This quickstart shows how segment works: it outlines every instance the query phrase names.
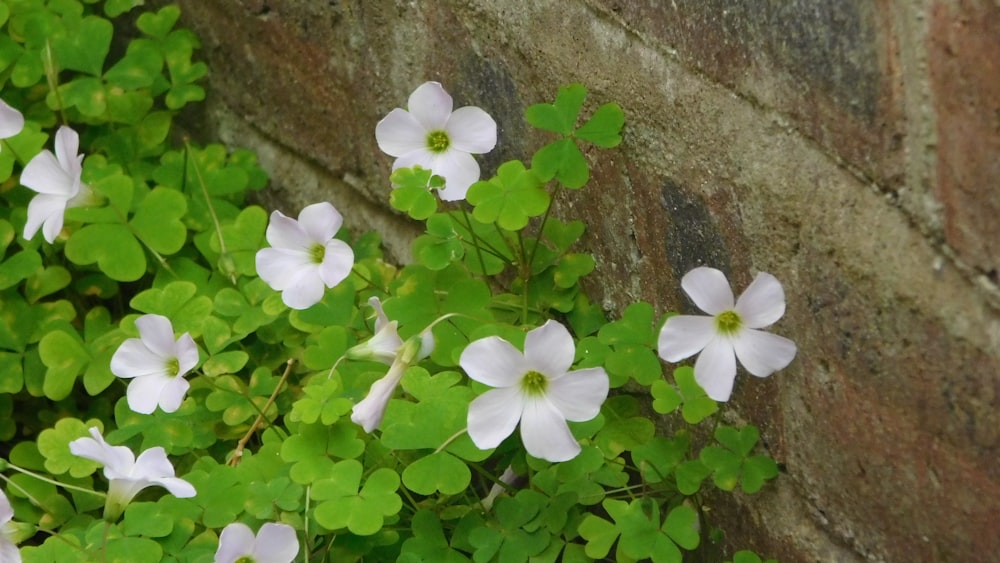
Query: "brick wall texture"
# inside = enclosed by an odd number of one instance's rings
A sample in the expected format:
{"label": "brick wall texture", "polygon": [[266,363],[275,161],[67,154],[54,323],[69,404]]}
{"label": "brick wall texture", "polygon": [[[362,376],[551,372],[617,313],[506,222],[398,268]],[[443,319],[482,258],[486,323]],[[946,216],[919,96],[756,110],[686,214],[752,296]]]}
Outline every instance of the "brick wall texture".
{"label": "brick wall texture", "polygon": [[524,158],[543,141],[522,122],[526,105],[551,100],[559,85],[578,81],[590,88],[592,105],[617,100],[628,116],[621,147],[595,155],[592,183],[577,197],[562,199],[560,212],[586,219],[590,230],[586,243],[599,262],[591,293],[613,316],[632,300],[647,299],[660,311],[691,309],[678,288],[679,277],[699,263],[720,267],[741,288],[759,271],[772,272],[785,284],[789,308],[777,331],[796,340],[800,352],[790,368],[766,380],[740,378],[732,405],[741,417],[760,426],[766,446],[784,468],[779,479],[754,498],[707,499],[729,533],[726,541],[786,561],[991,561],[1000,550],[1000,291],[1000,7],[995,0],[436,0],[181,0],[183,24],[201,35],[211,103],[190,121],[196,134],[220,136],[232,145],[256,148],[273,177],[266,201],[292,215],[307,203],[327,199],[343,210],[352,229],[383,231],[392,256],[404,261],[418,227],[387,208],[389,158],[377,150],[374,124],[425,80],[440,80],[461,105],[480,105],[500,123],[499,149],[482,161],[486,172],[508,158]]}

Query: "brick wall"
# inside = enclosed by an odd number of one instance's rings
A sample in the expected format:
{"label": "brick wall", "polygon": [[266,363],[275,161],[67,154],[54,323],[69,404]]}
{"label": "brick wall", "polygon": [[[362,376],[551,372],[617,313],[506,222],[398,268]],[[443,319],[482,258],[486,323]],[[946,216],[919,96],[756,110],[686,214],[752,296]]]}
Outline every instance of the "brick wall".
{"label": "brick wall", "polygon": [[654,0],[443,0],[437,1],[181,0],[184,24],[202,35],[212,103],[192,124],[235,145],[256,147],[274,177],[267,202],[293,214],[305,203],[326,199],[338,205],[354,229],[381,229],[394,256],[405,261],[416,227],[386,208],[388,159],[374,146],[374,124],[424,80],[440,80],[461,105],[480,105],[500,124],[500,144],[483,169],[538,147],[522,120],[525,105],[551,99],[559,85],[577,80],[589,86],[594,104],[618,100],[628,117],[623,146],[599,155],[590,187],[559,205],[590,224],[587,243],[599,261],[593,293],[613,315],[631,300],[647,299],[661,311],[688,308],[676,281],[692,266],[705,263],[725,270],[742,287],[759,271],[770,271],[785,283],[789,305],[778,331],[795,339],[801,350],[790,368],[767,380],[740,378],[733,405],[742,417],[761,426],[766,445],[784,468],[778,482],[752,500],[709,499],[735,546],[750,546],[784,561],[989,561],[1000,548],[1000,418],[997,414],[1000,371],[1000,221],[1000,7],[993,1]]}

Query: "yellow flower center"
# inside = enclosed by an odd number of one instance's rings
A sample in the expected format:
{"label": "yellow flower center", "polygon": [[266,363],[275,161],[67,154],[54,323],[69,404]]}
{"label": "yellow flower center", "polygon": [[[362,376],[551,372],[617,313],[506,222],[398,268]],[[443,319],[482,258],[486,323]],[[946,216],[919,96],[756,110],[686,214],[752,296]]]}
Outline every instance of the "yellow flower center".
{"label": "yellow flower center", "polygon": [[429,150],[434,153],[441,153],[448,149],[450,145],[450,140],[447,133],[442,130],[437,130],[429,133],[427,137],[427,145]]}
{"label": "yellow flower center", "polygon": [[729,310],[719,314],[715,317],[717,329],[721,334],[729,336],[735,334],[741,329],[743,322],[740,316],[734,311]]}
{"label": "yellow flower center", "polygon": [[180,372],[180,366],[178,358],[171,358],[167,360],[166,368],[168,375],[172,377],[176,377]]}
{"label": "yellow flower center", "polygon": [[317,243],[311,247],[310,252],[310,257],[313,263],[318,264],[322,264],[325,256],[325,246],[321,244]]}
{"label": "yellow flower center", "polygon": [[538,397],[544,395],[548,385],[548,381],[547,377],[540,373],[535,371],[528,371],[523,377],[521,381],[521,388],[525,395]]}
{"label": "yellow flower center", "polygon": [[248,556],[243,556],[237,559],[236,559],[235,563],[255,563],[255,561],[252,557]]}

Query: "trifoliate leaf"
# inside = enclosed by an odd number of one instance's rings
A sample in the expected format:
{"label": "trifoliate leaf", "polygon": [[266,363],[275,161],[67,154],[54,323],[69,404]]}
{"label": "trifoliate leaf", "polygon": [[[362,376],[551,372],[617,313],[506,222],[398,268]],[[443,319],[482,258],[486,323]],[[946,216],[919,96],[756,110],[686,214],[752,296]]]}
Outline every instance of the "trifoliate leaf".
{"label": "trifoliate leaf", "polygon": [[473,216],[482,223],[497,223],[501,228],[511,231],[521,230],[527,223],[529,218],[540,216],[548,209],[550,201],[549,193],[542,187],[542,182],[532,170],[526,169],[520,161],[507,161],[499,167],[496,176],[487,181],[476,182],[470,188],[466,198],[469,203],[475,206]]}
{"label": "trifoliate leaf", "polygon": [[528,107],[526,111],[526,119],[533,127],[565,135],[570,135],[574,128],[584,101],[587,95],[587,89],[582,85],[577,83],[560,87],[554,104],[536,104]]}
{"label": "trifoliate leaf", "polygon": [[130,222],[135,233],[147,246],[163,255],[174,254],[182,248],[186,239],[187,229],[180,219],[187,211],[186,199],[180,192],[167,188],[159,187],[154,189],[143,199]]}
{"label": "trifoliate leaf", "polygon": [[65,255],[71,261],[80,265],[88,265],[96,262],[99,268],[110,278],[117,281],[136,281],[146,272],[146,259],[142,247],[126,226],[119,224],[91,224],[85,226],[70,237],[65,246]]}
{"label": "trifoliate leaf", "polygon": [[548,144],[537,151],[532,158],[531,165],[543,181],[547,181],[556,178],[565,188],[578,189],[584,186],[589,179],[589,167],[586,160],[574,141],[570,138],[565,138]]}
{"label": "trifoliate leaf", "polygon": [[471,473],[465,462],[461,461],[445,451],[433,453],[409,464],[403,472],[402,477],[403,484],[412,491],[424,495],[431,495],[438,491],[447,495],[452,495],[460,493],[466,489],[471,481]]}

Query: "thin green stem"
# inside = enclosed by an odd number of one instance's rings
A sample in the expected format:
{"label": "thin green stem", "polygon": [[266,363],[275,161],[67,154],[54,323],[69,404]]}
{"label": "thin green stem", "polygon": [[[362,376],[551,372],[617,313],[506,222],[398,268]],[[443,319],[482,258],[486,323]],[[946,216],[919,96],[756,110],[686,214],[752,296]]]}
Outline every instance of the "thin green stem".
{"label": "thin green stem", "polygon": [[[185,146],[184,159],[184,172],[182,176],[182,183],[186,184],[186,174],[187,166],[189,161],[195,173],[203,195],[219,241],[220,255],[220,263],[223,258],[229,255],[223,234],[221,228],[221,224],[219,220],[203,177],[195,158],[193,158],[191,147],[188,138],[183,141]],[[237,274],[234,272],[229,272],[230,280],[235,284],[237,280]]]}
{"label": "thin green stem", "polygon": [[528,264],[529,268],[533,266],[534,259],[537,253],[537,249],[541,242],[546,224],[552,208],[555,198],[559,191],[557,190],[552,196],[550,203],[542,217],[542,218],[534,245],[532,248],[531,254],[528,260]]}
{"label": "thin green stem", "polygon": [[482,255],[481,247],[481,243],[478,236],[472,227],[470,218],[464,206],[461,206],[460,209],[465,220],[468,229],[473,240],[476,253],[481,269],[482,275],[485,276],[486,272],[485,262]]}
{"label": "thin green stem", "polygon": [[455,440],[469,431],[465,428],[457,432],[447,439],[446,439],[444,443],[436,449],[434,453],[438,453],[442,451]]}
{"label": "thin green stem", "polygon": [[352,268],[352,273],[361,279],[372,287],[380,289],[384,292],[388,293],[388,289],[378,285],[366,275],[362,274],[355,264]]}
{"label": "thin green stem", "polygon": [[43,64],[47,82],[56,99],[59,114],[62,125],[69,125],[64,110],[64,105],[58,87],[58,72],[53,55],[50,41],[46,38],[46,43],[42,53]]}
{"label": "thin green stem", "polygon": [[239,441],[235,450],[228,464],[234,467],[240,463],[243,453],[246,444],[259,427],[266,417],[266,412],[274,402],[278,394],[286,382],[290,374],[295,363],[295,359],[289,359],[286,363],[286,368],[278,384],[260,412],[260,413],[246,433]]}
{"label": "thin green stem", "polygon": [[[60,482],[19,467],[9,462],[6,462],[7,467],[16,471],[52,485],[70,490],[92,494],[106,498],[106,494],[81,487]],[[1,475],[0,476],[9,482],[12,483],[9,479]],[[37,504],[36,500],[29,497],[32,502]]]}

